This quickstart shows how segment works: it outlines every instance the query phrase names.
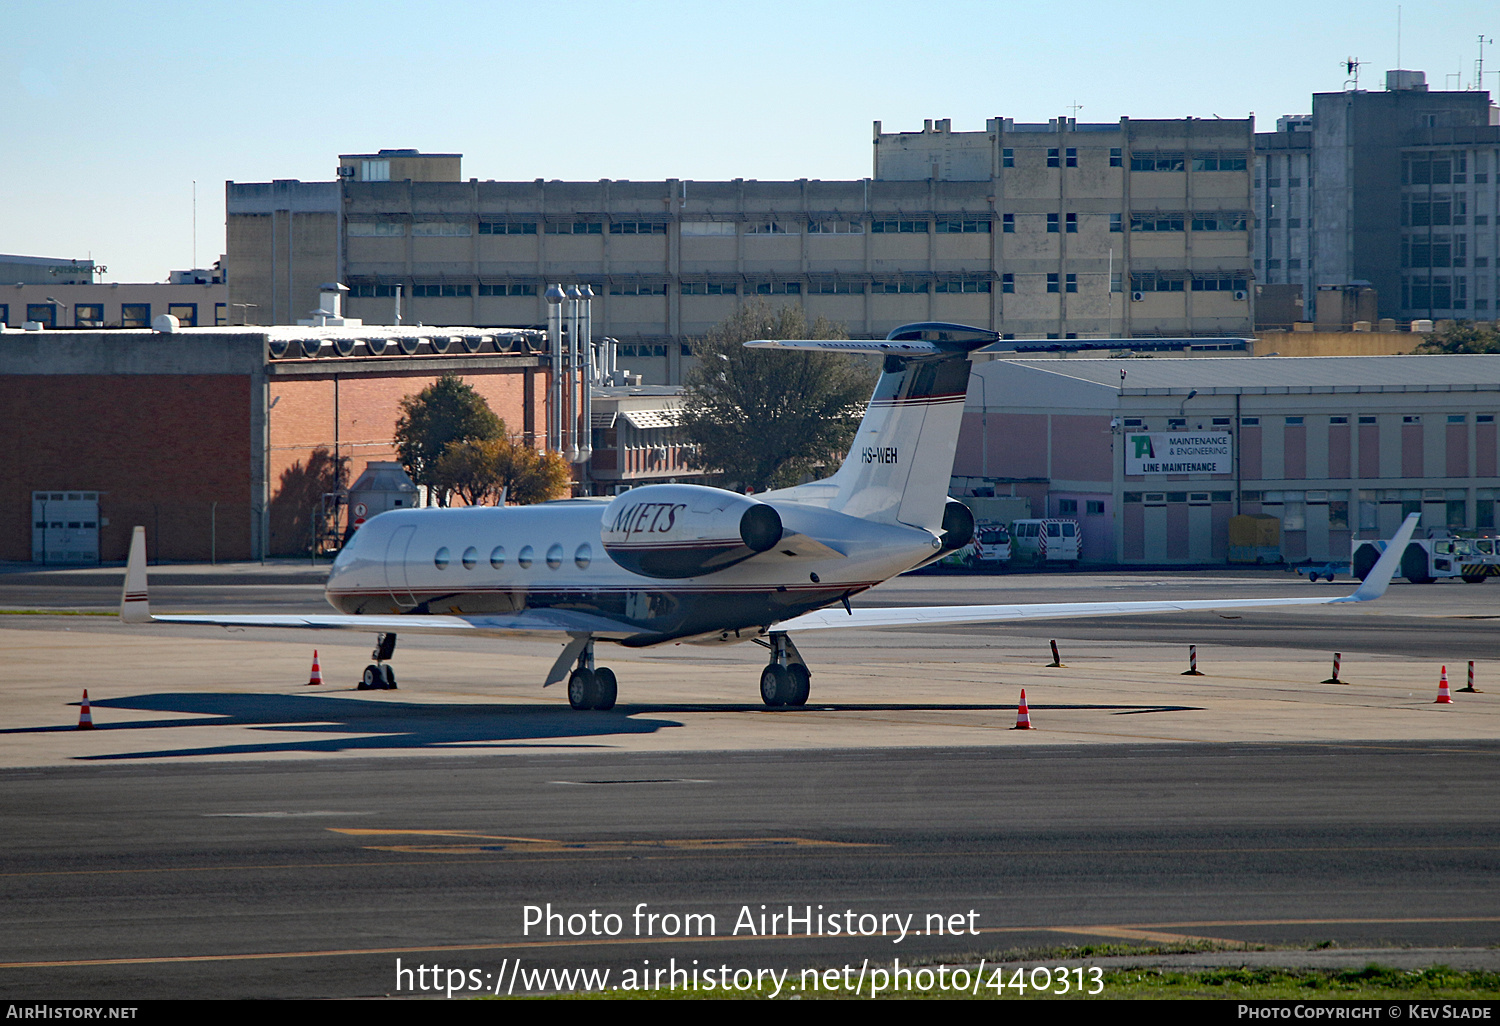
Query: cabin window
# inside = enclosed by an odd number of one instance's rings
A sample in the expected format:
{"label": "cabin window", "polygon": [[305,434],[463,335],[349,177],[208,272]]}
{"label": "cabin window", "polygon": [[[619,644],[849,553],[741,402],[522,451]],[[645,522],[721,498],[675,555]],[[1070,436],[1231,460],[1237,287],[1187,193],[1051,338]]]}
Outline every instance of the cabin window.
{"label": "cabin window", "polygon": [[505,560],[505,551],[503,546],[496,546],[490,554],[489,560],[492,568],[499,570],[503,567]]}
{"label": "cabin window", "polygon": [[561,566],[564,550],[560,544],[554,544],[548,548],[546,556],[546,563],[549,568],[555,570]]}
{"label": "cabin window", "polygon": [[575,552],[574,561],[578,569],[583,570],[587,569],[591,562],[592,556],[591,546],[586,543],[579,546]]}
{"label": "cabin window", "polygon": [[434,563],[438,570],[442,570],[447,568],[450,562],[450,550],[446,547],[441,547],[437,551],[434,557]]}
{"label": "cabin window", "polygon": [[466,548],[462,556],[462,565],[467,570],[471,570],[476,566],[478,559],[478,553],[475,547],[471,546]]}
{"label": "cabin window", "polygon": [[520,551],[517,558],[518,565],[525,570],[530,567],[533,561],[533,550],[531,546],[525,546]]}

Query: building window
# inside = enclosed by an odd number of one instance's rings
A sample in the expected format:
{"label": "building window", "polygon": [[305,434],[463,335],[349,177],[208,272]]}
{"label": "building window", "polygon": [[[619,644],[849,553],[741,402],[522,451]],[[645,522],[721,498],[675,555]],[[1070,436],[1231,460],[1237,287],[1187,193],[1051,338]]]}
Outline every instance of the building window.
{"label": "building window", "polygon": [[1076,234],[1078,230],[1078,215],[1075,213],[1069,213],[1065,215],[1065,228],[1067,233]]}
{"label": "building window", "polygon": [[1047,216],[1047,233],[1059,233],[1059,215],[1055,213],[1049,213]]}
{"label": "building window", "polygon": [[1170,272],[1140,272],[1131,275],[1132,291],[1151,292],[1185,292],[1186,275],[1180,273],[1174,274]]}
{"label": "building window", "polygon": [[1195,154],[1192,159],[1192,171],[1247,171],[1247,156],[1243,154],[1217,154],[1213,155],[1201,154]]}
{"label": "building window", "polygon": [[1197,212],[1192,215],[1192,230],[1197,231],[1246,231],[1248,214],[1244,212]]}
{"label": "building window", "polygon": [[361,160],[361,181],[390,181],[390,160]]}
{"label": "building window", "polygon": [[1123,161],[1122,152],[1122,148],[1110,148],[1109,163],[1109,167],[1122,167]]}
{"label": "building window", "polygon": [[1112,233],[1122,233],[1122,213],[1115,212],[1110,214],[1110,220],[1109,231]]}
{"label": "building window", "polygon": [[472,286],[468,284],[433,284],[423,285],[419,284],[412,287],[411,294],[415,297],[437,298],[442,297],[468,297],[472,295]]}
{"label": "building window", "polygon": [[197,327],[197,303],[177,303],[168,305],[167,313],[177,318],[181,327]]}
{"label": "building window", "polygon": [[1015,166],[1014,157],[1014,150],[1010,148],[1003,148],[1001,152],[1002,158],[1002,167],[1007,168],[1012,168]]}
{"label": "building window", "polygon": [[[564,222],[562,223],[547,223],[545,230],[545,234],[598,235],[603,235],[603,222]],[[731,225],[731,235],[733,226]]]}
{"label": "building window", "polygon": [[151,304],[122,304],[121,311],[121,328],[150,328],[151,316]]}
{"label": "building window", "polygon": [[915,233],[926,234],[929,229],[929,222],[925,220],[877,220],[872,222],[871,231],[875,233]]}
{"label": "building window", "polygon": [[1067,148],[1065,152],[1065,166],[1074,168],[1078,167],[1077,148]]}
{"label": "building window", "polygon": [[935,224],[935,232],[940,234],[949,233],[987,233],[991,232],[991,222],[987,219],[981,220],[938,220]]}
{"label": "building window", "polygon": [[369,298],[380,297],[387,298],[397,296],[398,285],[380,285],[368,284],[357,284],[350,286],[350,298]]}
{"label": "building window", "polygon": [[1060,167],[1060,162],[1059,160],[1060,152],[1058,148],[1048,148],[1047,165],[1050,168]]}
{"label": "building window", "polygon": [[[76,304],[73,309],[74,326],[81,328],[103,328],[103,304]],[[3,321],[3,315],[0,315],[0,321]]]}
{"label": "building window", "polygon": [[1076,516],[1078,511],[1077,500],[1073,499],[1059,499],[1058,504],[1058,516]]}
{"label": "building window", "polygon": [[1185,168],[1185,162],[1184,155],[1179,153],[1134,153],[1131,160],[1131,170],[1137,172],[1182,172]]}
{"label": "building window", "polygon": [[1007,213],[1002,215],[1002,233],[1015,233],[1015,214]]}
{"label": "building window", "polygon": [[[524,296],[537,296],[537,285],[529,283],[502,283],[498,284],[479,284],[479,295],[483,297]],[[612,289],[610,294],[617,294]]]}
{"label": "building window", "polygon": [[836,281],[820,281],[810,283],[808,293],[815,295],[844,295],[863,294],[865,290],[863,283]]}
{"label": "building window", "polygon": [[371,221],[351,220],[346,223],[345,229],[347,237],[403,237],[406,233],[406,224],[399,221]]}
{"label": "building window", "polygon": [[807,227],[807,234],[864,234],[864,226],[862,221],[834,220],[826,220],[822,221],[809,221]]}
{"label": "building window", "polygon": [[611,234],[632,235],[666,235],[668,226],[664,223],[634,221],[612,221],[609,230]]}
{"label": "building window", "polygon": [[1191,290],[1200,292],[1205,291],[1217,291],[1248,292],[1249,276],[1239,278],[1233,277],[1203,277],[1193,277]]}
{"label": "building window", "polygon": [[454,222],[425,222],[413,224],[411,234],[415,237],[468,237],[472,234],[470,225],[466,222],[462,223]]}
{"label": "building window", "polygon": [[964,278],[937,279],[933,290],[938,293],[990,293],[992,289],[991,281],[987,279]]}
{"label": "building window", "polygon": [[873,294],[927,294],[930,290],[930,283],[923,281],[919,282],[905,281],[891,281],[887,282],[875,282],[870,289]]}
{"label": "building window", "polygon": [[755,284],[754,288],[757,295],[799,295],[803,292],[801,282],[760,282]]}
{"label": "building window", "polygon": [[215,326],[228,325],[227,303],[215,303]]}
{"label": "building window", "polygon": [[1069,273],[1065,275],[1065,279],[1064,283],[1066,292],[1075,294],[1078,290],[1076,274]]}
{"label": "building window", "polygon": [[1059,274],[1055,273],[1047,273],[1047,284],[1046,289],[1048,293],[1057,293],[1060,291],[1059,286]]}
{"label": "building window", "polygon": [[734,283],[712,282],[682,282],[680,288],[680,295],[736,295],[736,287]]}
{"label": "building window", "polygon": [[480,220],[478,227],[478,235],[537,235],[537,222],[501,222]]}
{"label": "building window", "polygon": [[1002,293],[1014,293],[1015,289],[1015,277],[1013,273],[1006,273],[1001,275]]}
{"label": "building window", "polygon": [[1086,500],[1086,515],[1104,515],[1104,502],[1101,500]]}
{"label": "building window", "polygon": [[1185,214],[1178,212],[1157,212],[1132,214],[1130,231],[1135,232],[1180,232],[1184,230]]}
{"label": "building window", "polygon": [[795,225],[788,222],[769,221],[747,224],[743,233],[749,235],[793,235],[798,234]]}

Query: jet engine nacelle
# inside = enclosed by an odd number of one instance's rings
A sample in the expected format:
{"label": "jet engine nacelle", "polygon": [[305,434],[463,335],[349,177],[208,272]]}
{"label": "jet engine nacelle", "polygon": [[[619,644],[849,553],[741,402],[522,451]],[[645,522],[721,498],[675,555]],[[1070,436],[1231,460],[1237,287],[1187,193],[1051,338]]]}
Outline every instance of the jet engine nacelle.
{"label": "jet engine nacelle", "polygon": [[747,496],[717,488],[683,484],[661,484],[638,487],[614,498],[605,510],[601,526],[602,547],[614,562],[632,572],[655,578],[679,579],[717,572],[774,547],[783,537],[783,525],[777,509]]}

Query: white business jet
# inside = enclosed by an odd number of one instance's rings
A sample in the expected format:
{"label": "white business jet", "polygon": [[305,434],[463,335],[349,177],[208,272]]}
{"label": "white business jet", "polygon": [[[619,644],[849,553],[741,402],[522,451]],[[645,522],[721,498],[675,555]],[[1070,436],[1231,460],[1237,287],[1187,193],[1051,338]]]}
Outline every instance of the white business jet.
{"label": "white business jet", "polygon": [[751,496],[699,485],[659,484],[639,487],[611,499],[573,499],[526,507],[424,508],[386,512],[364,524],[335,559],[325,592],[337,615],[152,616],[147,598],[144,529],[135,527],[120,610],[124,622],[356,630],[379,635],[360,687],[395,687],[390,660],[398,633],[556,639],[565,645],[543,686],[568,678],[568,699],[575,709],[611,709],[617,698],[616,674],[594,661],[597,641],[639,648],[670,642],[713,643],[756,641],[771,653],[759,682],[767,706],[802,705],[808,700],[811,673],[791,639],[799,631],[995,622],[1029,619],[1367,602],[1382,596],[1419,518],[1410,515],[1359,588],[1341,597],[952,606],[854,609],[850,599],[877,584],[939,558],[970,541],[975,523],[967,507],[946,495],[965,400],[972,353],[998,342],[994,332],[952,324],[924,323],[897,328],[886,340],[760,340],[747,346],[880,355],[884,368],[850,451],[838,471],[828,479]]}

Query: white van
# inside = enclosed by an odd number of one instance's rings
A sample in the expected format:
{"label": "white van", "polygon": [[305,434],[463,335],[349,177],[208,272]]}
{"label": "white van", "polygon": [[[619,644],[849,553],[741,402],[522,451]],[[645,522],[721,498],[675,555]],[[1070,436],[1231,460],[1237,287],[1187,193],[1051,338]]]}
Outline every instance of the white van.
{"label": "white van", "polygon": [[1080,529],[1076,519],[1019,519],[1011,524],[1012,561],[1055,564],[1061,562],[1075,565],[1080,557]]}

